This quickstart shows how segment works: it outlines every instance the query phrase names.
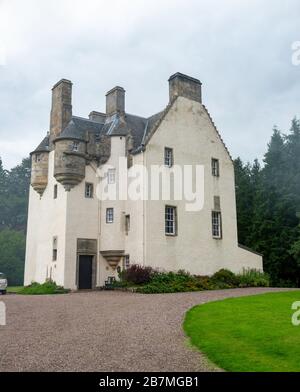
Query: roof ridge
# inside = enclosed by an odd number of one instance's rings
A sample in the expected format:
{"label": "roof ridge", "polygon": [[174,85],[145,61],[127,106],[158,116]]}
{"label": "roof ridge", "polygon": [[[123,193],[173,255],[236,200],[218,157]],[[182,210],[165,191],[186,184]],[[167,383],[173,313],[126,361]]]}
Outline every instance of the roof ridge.
{"label": "roof ridge", "polygon": [[139,118],[145,120],[147,120],[147,117],[144,117],[137,115],[131,113],[125,112],[125,117],[127,115]]}
{"label": "roof ridge", "polygon": [[72,115],[71,121],[72,119],[73,118],[78,119],[90,122],[97,124],[105,124],[103,123],[102,123],[92,120],[88,118],[86,118],[79,116]]}
{"label": "roof ridge", "polygon": [[162,110],[148,117],[147,120],[149,120],[158,115],[163,113],[165,109]]}

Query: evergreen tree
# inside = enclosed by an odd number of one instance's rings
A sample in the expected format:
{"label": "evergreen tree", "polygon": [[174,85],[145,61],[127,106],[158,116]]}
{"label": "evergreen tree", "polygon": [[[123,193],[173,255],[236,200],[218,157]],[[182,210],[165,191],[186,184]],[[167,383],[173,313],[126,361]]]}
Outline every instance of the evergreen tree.
{"label": "evergreen tree", "polygon": [[295,200],[296,205],[299,212],[300,212],[300,121],[294,118],[290,129],[290,133],[286,136],[285,149],[286,154],[285,158],[286,162],[285,166],[287,170],[286,171],[285,194],[289,194],[290,197]]}
{"label": "evergreen tree", "polygon": [[264,160],[265,166],[263,172],[265,184],[268,190],[274,189],[281,194],[285,185],[287,180],[286,177],[286,155],[285,150],[284,139],[280,131],[274,126],[273,133],[270,143],[268,145],[268,150],[265,155]]}
{"label": "evergreen tree", "polygon": [[249,227],[251,226],[253,209],[253,196],[251,180],[251,168],[250,164],[244,165],[240,158],[237,158],[234,162],[235,172],[236,194],[237,213],[238,227],[238,235],[239,243],[247,246],[247,238],[249,235]]}
{"label": "evergreen tree", "polygon": [[25,238],[24,233],[13,230],[8,229],[0,230],[0,271],[5,273],[7,276],[9,285],[23,285],[24,267],[25,243]]}

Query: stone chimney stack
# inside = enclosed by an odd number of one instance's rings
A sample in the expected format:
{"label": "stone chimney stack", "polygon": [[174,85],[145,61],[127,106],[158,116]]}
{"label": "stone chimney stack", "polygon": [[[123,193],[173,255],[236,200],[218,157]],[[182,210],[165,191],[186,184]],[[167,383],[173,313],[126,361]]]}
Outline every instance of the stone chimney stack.
{"label": "stone chimney stack", "polygon": [[170,103],[175,97],[179,96],[183,97],[202,103],[202,93],[201,88],[202,84],[199,80],[183,74],[178,72],[169,77],[169,91]]}
{"label": "stone chimney stack", "polygon": [[116,86],[106,94],[106,114],[109,116],[117,113],[120,114],[124,114],[125,112],[125,91],[122,87]]}
{"label": "stone chimney stack", "polygon": [[50,119],[50,142],[52,143],[53,139],[59,136],[62,131],[67,125],[71,119],[72,115],[72,84],[70,80],[62,79],[52,87],[52,105]]}

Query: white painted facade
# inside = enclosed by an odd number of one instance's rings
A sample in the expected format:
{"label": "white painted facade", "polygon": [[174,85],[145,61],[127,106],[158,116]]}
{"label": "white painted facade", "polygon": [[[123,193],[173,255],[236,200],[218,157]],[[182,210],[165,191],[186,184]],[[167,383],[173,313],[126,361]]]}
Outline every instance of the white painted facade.
{"label": "white painted facade", "polygon": [[[85,168],[85,178],[69,191],[56,181],[54,174],[54,150],[49,152],[48,175],[47,185],[41,197],[33,188],[30,189],[25,274],[25,286],[33,281],[42,282],[50,278],[67,288],[78,289],[78,260],[77,239],[91,239],[97,242],[97,252],[94,256],[96,268],[95,275],[95,287],[103,286],[108,277],[118,277],[117,268],[111,266],[101,252],[110,251],[122,251],[123,256],[129,255],[131,264],[140,264],[166,270],[175,270],[183,269],[197,275],[210,275],[222,268],[238,272],[245,268],[254,268],[262,271],[262,256],[238,247],[234,173],[233,163],[205,108],[202,103],[184,96],[178,96],[171,104],[143,150],[133,155],[133,167],[129,168],[129,173],[136,164],[143,165],[149,172],[152,165],[164,165],[164,148],[168,147],[173,149],[174,165],[204,165],[204,207],[200,211],[190,212],[185,211],[186,200],[169,200],[130,200],[102,201],[97,198],[96,193],[99,178],[96,174],[97,162],[89,162]],[[116,183],[119,182],[118,164],[120,156],[126,158],[126,136],[111,136],[111,145],[110,156],[106,164],[116,169]],[[212,214],[215,196],[219,196],[222,221],[222,239],[214,239],[212,233]],[[177,206],[177,235],[171,236],[165,234],[165,205]],[[212,157],[219,160],[220,173],[219,177],[212,176],[211,163]],[[85,182],[93,184],[94,190],[93,198],[85,198]],[[114,208],[114,223],[106,223],[106,208]],[[53,261],[53,237],[57,237],[57,260]],[[125,215],[130,215],[130,231],[125,231]],[[57,199],[53,198],[53,185],[57,185]],[[123,268],[124,259],[121,255],[118,266]]]}

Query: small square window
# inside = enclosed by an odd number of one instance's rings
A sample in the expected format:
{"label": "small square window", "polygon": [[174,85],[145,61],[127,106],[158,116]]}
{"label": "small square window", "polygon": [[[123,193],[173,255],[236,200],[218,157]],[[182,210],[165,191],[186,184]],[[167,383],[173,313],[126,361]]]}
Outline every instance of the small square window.
{"label": "small square window", "polygon": [[173,150],[174,149],[165,147],[165,151],[164,162],[165,166],[170,167],[174,166],[173,165]]}
{"label": "small square window", "polygon": [[221,212],[219,211],[212,211],[212,232],[213,238],[217,239],[221,239],[222,237],[222,225]]}
{"label": "small square window", "polygon": [[57,199],[58,189],[57,184],[55,184],[54,187],[54,191],[53,195],[54,199]]}
{"label": "small square window", "polygon": [[172,206],[165,206],[165,234],[168,235],[176,235],[177,233],[177,208]]}
{"label": "small square window", "polygon": [[123,263],[124,269],[128,269],[130,266],[130,257],[129,255],[125,255],[123,261],[124,265]]}
{"label": "small square window", "polygon": [[85,186],[85,197],[88,198],[93,198],[93,184],[91,183],[86,183]]}
{"label": "small square window", "polygon": [[72,146],[72,151],[73,151],[77,152],[79,149],[79,142],[77,141],[73,141]]}
{"label": "small square window", "polygon": [[106,211],[106,223],[113,223],[114,217],[114,212],[113,208],[107,208]]}
{"label": "small square window", "polygon": [[107,175],[108,183],[109,184],[114,184],[116,180],[115,177],[116,177],[116,173],[115,169],[108,169]]}
{"label": "small square window", "polygon": [[212,175],[216,177],[219,177],[220,173],[219,160],[214,158],[212,158]]}
{"label": "small square window", "polygon": [[129,215],[125,215],[125,231],[127,235],[130,230],[130,215],[128,214]]}

